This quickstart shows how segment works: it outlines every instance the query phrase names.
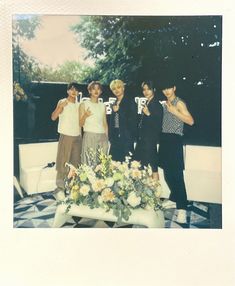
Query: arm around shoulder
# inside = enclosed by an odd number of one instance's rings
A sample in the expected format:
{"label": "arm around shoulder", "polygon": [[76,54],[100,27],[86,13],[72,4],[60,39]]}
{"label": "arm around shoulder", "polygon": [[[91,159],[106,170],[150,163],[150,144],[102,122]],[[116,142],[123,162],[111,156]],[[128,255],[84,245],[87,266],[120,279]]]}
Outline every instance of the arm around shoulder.
{"label": "arm around shoulder", "polygon": [[83,127],[85,123],[86,118],[85,109],[85,105],[83,101],[81,104],[80,102],[79,109],[79,123],[80,127]]}

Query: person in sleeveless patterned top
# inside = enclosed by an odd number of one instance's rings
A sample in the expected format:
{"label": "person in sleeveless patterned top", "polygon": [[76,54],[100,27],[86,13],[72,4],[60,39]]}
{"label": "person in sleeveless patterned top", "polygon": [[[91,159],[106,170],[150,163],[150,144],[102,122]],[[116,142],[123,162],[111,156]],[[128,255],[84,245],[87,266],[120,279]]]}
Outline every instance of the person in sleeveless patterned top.
{"label": "person in sleeveless patterned top", "polygon": [[163,170],[165,180],[171,192],[170,195],[169,200],[165,200],[162,204],[164,208],[168,208],[177,207],[177,217],[176,221],[179,223],[187,223],[187,195],[185,185],[183,172],[184,168],[183,147],[183,128],[185,123],[191,126],[194,124],[194,120],[183,100],[176,96],[176,87],[174,83],[169,81],[162,85],[162,91],[167,100],[163,105],[163,115],[162,130],[159,147],[159,154],[160,166]]}
{"label": "person in sleeveless patterned top", "polygon": [[59,118],[58,127],[59,139],[57,152],[56,165],[56,169],[57,173],[56,180],[57,189],[55,191],[55,196],[57,200],[63,200],[65,197],[64,189],[65,191],[64,180],[67,175],[67,170],[65,166],[66,162],[70,163],[76,166],[80,164],[81,148],[81,129],[79,125],[79,104],[77,101],[78,91],[78,84],[75,82],[70,82],[67,87],[67,98],[62,99],[58,102],[57,106],[51,115],[51,119],[54,121]]}
{"label": "person in sleeveless patterned top", "polygon": [[87,100],[80,104],[79,116],[80,116],[79,122],[81,127],[83,127],[84,134],[83,135],[82,143],[81,162],[84,164],[91,165],[90,159],[88,151],[92,149],[96,153],[98,149],[102,149],[106,155],[108,151],[108,127],[106,117],[106,109],[104,103],[98,100],[102,92],[102,87],[100,83],[96,81],[92,81],[88,86],[88,91],[90,95],[90,100]]}

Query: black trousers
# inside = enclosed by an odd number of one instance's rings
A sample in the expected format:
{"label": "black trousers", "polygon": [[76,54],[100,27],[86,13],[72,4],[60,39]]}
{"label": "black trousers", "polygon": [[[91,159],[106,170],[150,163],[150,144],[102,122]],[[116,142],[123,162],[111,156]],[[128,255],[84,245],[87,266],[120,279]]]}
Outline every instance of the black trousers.
{"label": "black trousers", "polygon": [[183,170],[177,170],[179,171],[173,170],[164,170],[164,177],[167,184],[171,192],[169,199],[172,201],[176,202],[176,205],[177,209],[187,209],[187,197],[185,185],[184,178]]}
{"label": "black trousers", "polygon": [[115,161],[117,161],[124,162],[126,156],[130,156],[129,152],[134,153],[134,143],[130,136],[119,135],[119,133],[118,129],[112,132],[112,137],[111,135],[110,142],[111,144],[109,154],[112,155],[112,159]]}
{"label": "black trousers", "polygon": [[183,149],[183,145],[182,136],[175,134],[166,133],[162,133],[160,139],[159,154],[160,166],[164,172],[164,177],[167,184],[171,192],[169,199],[177,203],[177,209],[187,209],[187,197],[183,173],[184,167]]}

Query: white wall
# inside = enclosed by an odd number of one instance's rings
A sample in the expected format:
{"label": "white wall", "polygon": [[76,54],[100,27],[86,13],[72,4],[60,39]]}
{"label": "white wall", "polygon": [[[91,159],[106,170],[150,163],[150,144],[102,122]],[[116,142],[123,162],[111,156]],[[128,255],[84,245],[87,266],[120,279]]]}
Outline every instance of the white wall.
{"label": "white wall", "polygon": [[[184,150],[185,158],[185,168],[184,175],[188,199],[188,200],[195,201],[214,203],[222,203],[222,172],[221,168],[222,164],[221,159],[221,154],[222,152],[221,147],[212,147],[198,146],[186,145]],[[164,178],[161,168],[159,172],[162,184],[163,192],[163,197],[169,197],[169,190],[163,178]]]}

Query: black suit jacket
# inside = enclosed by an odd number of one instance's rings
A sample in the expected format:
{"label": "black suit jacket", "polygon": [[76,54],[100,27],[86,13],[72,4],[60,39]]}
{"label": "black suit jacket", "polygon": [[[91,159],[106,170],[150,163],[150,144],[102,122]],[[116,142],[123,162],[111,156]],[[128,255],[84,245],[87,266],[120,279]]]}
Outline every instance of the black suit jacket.
{"label": "black suit jacket", "polygon": [[[109,138],[111,143],[116,137],[116,132],[118,132],[119,137],[124,141],[126,140],[131,143],[135,141],[137,133],[137,105],[133,97],[128,97],[128,95],[124,95],[124,96],[120,103],[118,112],[119,116],[119,128],[114,128],[114,123],[115,113],[113,110],[111,116],[110,114],[109,129]],[[115,101],[114,106],[116,103]]]}
{"label": "black suit jacket", "polygon": [[144,141],[153,141],[157,143],[159,142],[159,137],[161,132],[162,126],[162,120],[163,112],[162,107],[155,95],[150,102],[149,101],[148,107],[150,114],[150,116],[148,116],[143,113],[141,115],[140,121],[138,125],[138,139],[140,139]]}

